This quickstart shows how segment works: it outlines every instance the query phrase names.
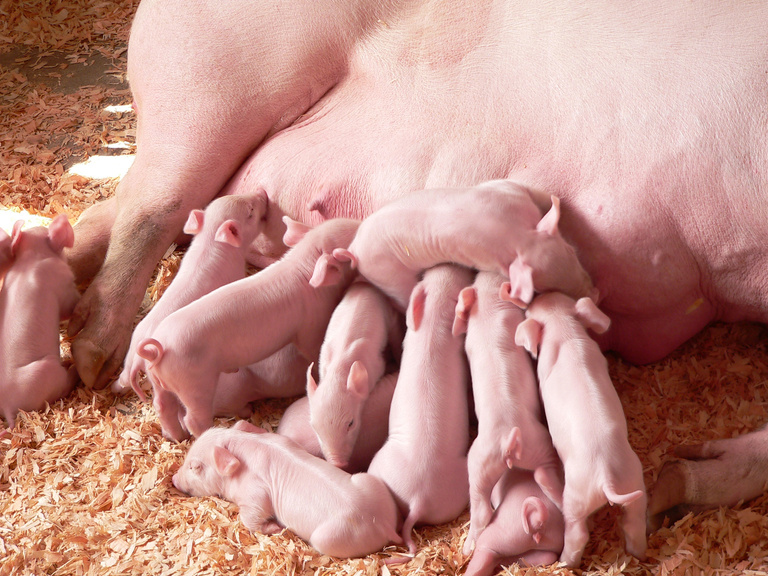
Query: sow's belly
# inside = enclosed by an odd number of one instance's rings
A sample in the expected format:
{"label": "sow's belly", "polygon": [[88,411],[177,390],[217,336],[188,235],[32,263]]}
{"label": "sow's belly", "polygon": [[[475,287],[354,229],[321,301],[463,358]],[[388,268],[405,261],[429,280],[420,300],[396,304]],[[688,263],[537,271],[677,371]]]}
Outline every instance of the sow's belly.
{"label": "sow's belly", "polygon": [[[671,26],[667,35],[627,25],[631,38],[616,38],[610,51],[588,30],[538,21],[543,38],[559,25],[556,44],[529,43],[531,37],[511,33],[503,18],[486,27],[484,41],[473,43],[458,58],[440,59],[438,50],[416,53],[409,44],[392,42],[385,29],[354,53],[348,75],[295,123],[267,140],[242,167],[225,192],[240,193],[265,188],[270,199],[269,220],[255,247],[262,265],[284,253],[282,214],[313,224],[337,216],[362,218],[392,199],[433,187],[467,187],[493,178],[511,178],[531,187],[543,202],[551,193],[562,197],[562,233],[574,245],[602,295],[601,306],[611,317],[614,325],[599,342],[638,363],[661,358],[713,320],[765,320],[766,269],[766,178],[765,161],[768,99],[766,64],[754,55],[768,52],[768,39],[758,26],[724,46]],[[694,25],[729,26],[702,13],[692,16]],[[621,14],[584,17],[621,19]],[[742,66],[729,65],[729,58],[741,60]]]}

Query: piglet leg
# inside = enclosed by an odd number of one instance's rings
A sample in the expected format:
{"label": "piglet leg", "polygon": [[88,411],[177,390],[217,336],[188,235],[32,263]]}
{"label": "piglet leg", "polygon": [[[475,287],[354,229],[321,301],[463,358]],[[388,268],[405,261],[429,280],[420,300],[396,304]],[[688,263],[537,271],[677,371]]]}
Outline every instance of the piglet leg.
{"label": "piglet leg", "polygon": [[659,528],[665,516],[676,519],[691,511],[698,511],[719,506],[732,506],[743,500],[749,500],[763,493],[768,483],[768,428],[764,428],[735,438],[710,441],[697,445],[677,447],[674,452],[679,459],[666,462],[661,469],[649,503],[649,526],[651,530]]}

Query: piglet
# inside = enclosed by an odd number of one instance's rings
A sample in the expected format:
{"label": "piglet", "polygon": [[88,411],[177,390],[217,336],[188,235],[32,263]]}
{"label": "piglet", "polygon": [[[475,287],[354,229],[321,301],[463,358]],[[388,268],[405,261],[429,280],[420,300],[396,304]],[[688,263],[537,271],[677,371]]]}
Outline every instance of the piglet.
{"label": "piglet", "polygon": [[[245,277],[246,252],[262,228],[267,205],[266,193],[262,192],[253,196],[225,196],[215,199],[204,211],[197,209],[191,211],[183,231],[194,236],[175,277],[160,299],[134,330],[122,372],[112,386],[114,393],[123,393],[131,386],[144,401],[145,396],[138,384],[139,372],[146,372],[145,360],[137,354],[138,344],[151,335],[162,320],[173,312],[202,296],[225,284]],[[163,394],[162,389],[154,388],[154,395]]]}
{"label": "piglet", "polygon": [[532,299],[534,291],[561,290],[576,297],[594,295],[594,288],[589,276],[581,266],[574,250],[557,231],[560,215],[559,200],[553,196],[551,208],[544,218],[525,187],[508,180],[496,180],[465,189],[434,189],[408,195],[382,207],[364,220],[354,240],[348,249],[340,248],[332,253],[338,260],[350,260],[361,274],[393,299],[404,310],[410,294],[422,271],[437,264],[452,262],[481,270],[497,272],[515,279],[509,296],[523,306]]}
{"label": "piglet", "polygon": [[239,505],[242,523],[249,529],[267,534],[278,533],[284,526],[306,541],[321,553],[341,558],[361,556],[375,552],[391,542],[401,543],[397,532],[398,512],[392,497],[384,483],[367,473],[350,474],[317,457],[310,455],[290,439],[282,435],[269,433],[245,421],[240,421],[232,429],[210,428],[192,445],[181,468],[173,477],[173,484],[180,491],[199,497],[215,495]]}
{"label": "piglet", "polygon": [[393,493],[402,513],[406,516],[402,529],[403,540],[413,554],[416,550],[411,531],[416,523],[440,524],[454,519],[467,507],[469,491],[467,476],[468,420],[468,368],[463,348],[463,337],[451,334],[459,291],[472,282],[472,271],[453,265],[440,265],[425,271],[423,280],[413,290],[406,316],[407,331],[404,339],[400,374],[390,409],[389,438],[370,464],[369,472],[383,480]]}
{"label": "piglet", "polygon": [[316,383],[310,371],[307,372],[307,391],[311,425],[316,433],[325,459],[340,468],[346,468],[353,451],[362,424],[361,415],[376,383],[385,373],[388,348],[402,346],[401,317],[384,294],[368,282],[359,280],[352,283],[331,316],[319,356],[320,384]]}
{"label": "piglet", "polygon": [[[281,259],[260,272],[221,287],[169,315],[156,327],[151,338],[144,339],[137,348],[138,354],[147,360],[147,367],[154,383],[176,395],[180,406],[158,410],[163,430],[176,439],[183,439],[185,430],[196,437],[212,425],[217,384],[220,375],[263,360],[289,344],[294,344],[305,359],[316,360],[330,316],[355,274],[349,267],[332,265],[316,272],[316,263],[338,246],[350,243],[359,225],[359,221],[333,218],[312,229],[291,221],[287,234],[295,237],[295,246]],[[332,281],[323,280],[319,289],[309,285],[312,276],[334,277]]]}
{"label": "piglet", "polygon": [[[340,467],[348,472],[353,473],[367,470],[373,457],[387,439],[390,407],[399,374],[395,372],[384,376],[376,383],[360,410],[358,432],[346,464]],[[310,401],[305,395],[291,404],[283,414],[277,432],[292,439],[310,453],[318,457],[324,457],[318,436],[310,423]]]}
{"label": "piglet", "polygon": [[6,273],[11,266],[13,258],[11,246],[12,242],[11,238],[6,231],[0,228],[0,286],[2,286],[3,279]]}
{"label": "piglet", "polygon": [[553,292],[538,296],[526,311],[526,320],[517,327],[516,341],[538,358],[537,368],[542,399],[553,443],[564,465],[565,479],[562,508],[565,521],[565,540],[561,560],[571,567],[579,566],[589,535],[587,520],[591,514],[607,502],[625,507],[622,524],[627,552],[641,559],[645,558],[646,540],[645,518],[647,500],[641,463],[629,444],[626,421],[620,400],[611,381],[606,360],[598,345],[587,333],[587,328],[601,334],[609,328],[610,321],[588,297],[576,301],[561,293]]}
{"label": "piglet", "polygon": [[69,318],[79,298],[73,275],[62,254],[63,249],[74,245],[74,232],[65,215],[58,215],[48,227],[36,227],[22,232],[23,221],[17,221],[13,228],[11,245],[13,264],[6,273],[0,294],[0,406],[9,428],[13,428],[18,410],[36,410],[70,393],[77,380],[76,370],[72,369],[68,371],[61,365],[59,329],[60,322]]}
{"label": "piglet", "polygon": [[562,514],[555,504],[542,492],[530,471],[515,469],[505,472],[493,490],[492,501],[495,511],[489,525],[479,536],[465,576],[491,576],[499,566],[508,566],[515,563],[522,565],[549,565],[557,562],[563,547],[564,523]]}
{"label": "piglet", "polygon": [[543,413],[535,371],[527,351],[515,344],[515,331],[525,315],[517,306],[500,299],[500,288],[505,278],[495,273],[479,272],[473,285],[462,290],[456,310],[458,316],[453,328],[458,332],[466,331],[465,347],[470,367],[475,411],[478,421],[478,434],[469,451],[468,459],[471,522],[464,549],[466,555],[492,517],[491,492],[508,467],[514,466],[534,471],[536,479],[549,498],[557,503],[561,502],[563,489],[562,468],[547,427],[543,424]]}

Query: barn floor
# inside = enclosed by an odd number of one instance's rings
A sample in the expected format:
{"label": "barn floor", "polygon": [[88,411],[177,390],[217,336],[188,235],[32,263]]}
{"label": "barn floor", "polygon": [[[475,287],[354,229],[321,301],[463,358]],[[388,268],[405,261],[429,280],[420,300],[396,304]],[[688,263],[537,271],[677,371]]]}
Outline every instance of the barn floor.
{"label": "barn floor", "polygon": [[[468,521],[467,512],[451,524],[417,529],[418,554],[406,564],[388,567],[381,560],[404,553],[396,547],[362,559],[343,561],[320,555],[288,532],[270,537],[251,533],[240,524],[236,506],[217,499],[190,499],[174,489],[170,478],[181,463],[188,446],[163,440],[154,410],[133,396],[122,398],[80,387],[69,397],[38,413],[21,414],[17,428],[0,439],[0,576],[20,574],[218,574],[403,574],[462,574],[468,560],[461,552]],[[113,193],[117,179],[87,176],[80,163],[87,158],[101,157],[107,170],[122,170],[134,149],[134,116],[128,109],[106,107],[131,104],[125,76],[125,50],[130,20],[138,1],[74,0],[17,2],[0,0],[0,150],[0,226],[8,229],[21,211],[43,219],[65,212],[73,223],[84,208]],[[646,483],[652,489],[657,472],[674,445],[746,433],[768,420],[768,352],[764,327],[746,325],[714,325],[663,362],[638,368],[609,356],[612,375],[627,414],[631,442],[644,464]],[[648,562],[639,562],[624,553],[612,508],[596,513],[594,530],[580,571],[554,567],[531,569],[512,567],[509,574],[763,574],[768,572],[768,495],[740,506],[687,516],[649,536]],[[176,270],[180,257],[177,253],[162,262],[145,304],[157,298]],[[274,430],[288,400],[263,402],[252,421]],[[67,359],[68,342],[61,346]]]}

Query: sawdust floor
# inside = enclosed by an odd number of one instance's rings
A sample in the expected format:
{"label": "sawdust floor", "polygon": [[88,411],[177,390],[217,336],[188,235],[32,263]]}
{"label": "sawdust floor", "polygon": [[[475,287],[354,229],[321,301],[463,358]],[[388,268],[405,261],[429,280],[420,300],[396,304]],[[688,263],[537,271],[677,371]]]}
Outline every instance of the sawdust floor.
{"label": "sawdust floor", "polygon": [[[394,550],[360,559],[341,561],[318,554],[288,532],[270,537],[251,533],[239,523],[236,506],[214,498],[194,500],[173,489],[170,477],[181,463],[188,445],[164,441],[153,409],[134,398],[81,389],[40,413],[21,414],[16,430],[0,439],[0,576],[15,574],[403,574],[461,574],[468,560],[461,553],[469,514],[447,525],[416,530],[419,553],[405,565],[388,568],[380,562]],[[117,180],[75,175],[78,163],[89,157],[121,158],[134,152],[134,116],[123,108],[106,110],[110,104],[130,105],[125,75],[125,49],[130,20],[137,3],[81,0],[16,2],[0,0],[0,199],[0,225],[8,227],[21,211],[44,218],[65,212],[73,222],[85,207],[112,194]],[[646,484],[652,488],[658,469],[674,445],[746,433],[768,420],[768,355],[765,328],[754,325],[714,325],[661,363],[636,368],[610,356],[611,372],[628,417],[631,442],[644,464]],[[739,506],[691,515],[650,535],[648,561],[641,563],[623,553],[613,508],[599,511],[581,570],[559,568],[531,569],[512,567],[510,574],[754,574],[768,571],[768,496]],[[252,421],[274,430],[288,401],[264,401]],[[161,264],[147,304],[168,284],[180,260],[176,253]]]}

